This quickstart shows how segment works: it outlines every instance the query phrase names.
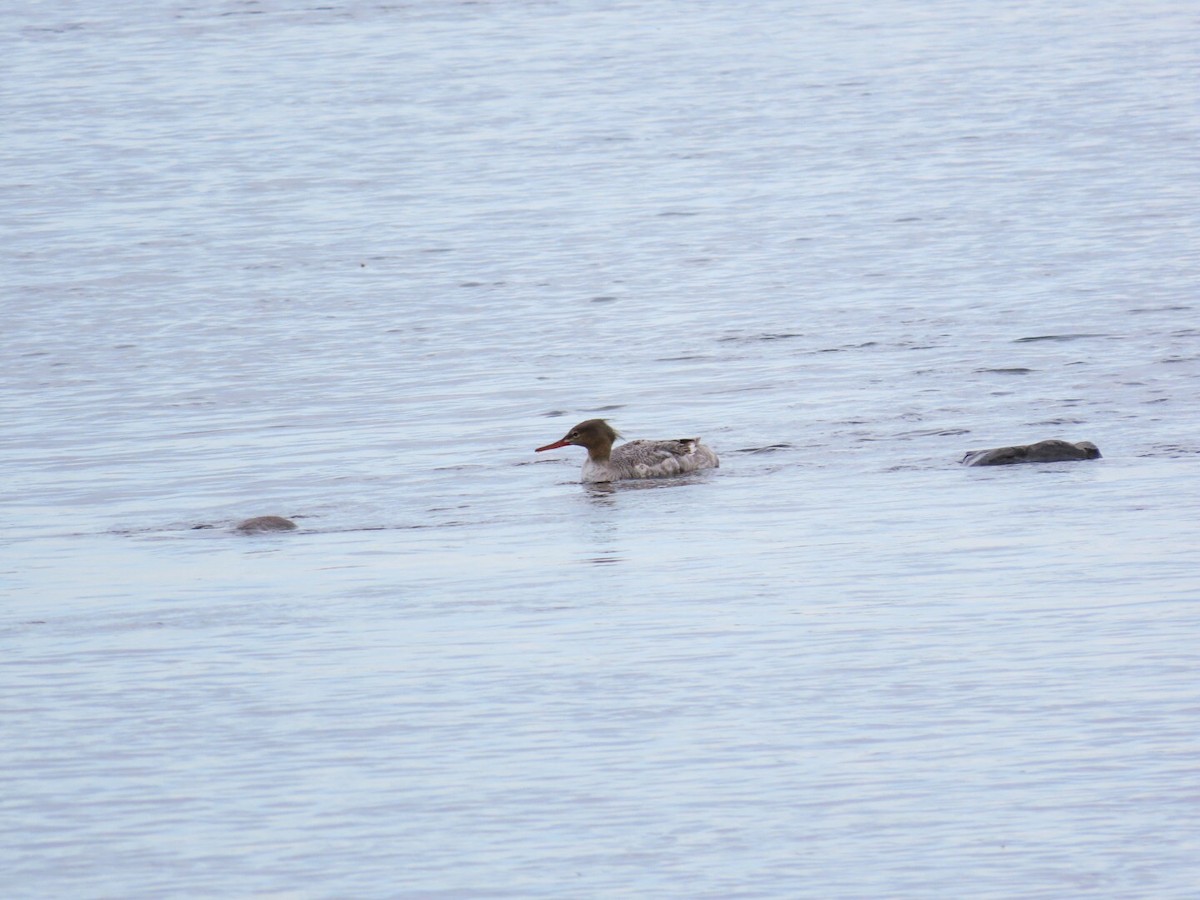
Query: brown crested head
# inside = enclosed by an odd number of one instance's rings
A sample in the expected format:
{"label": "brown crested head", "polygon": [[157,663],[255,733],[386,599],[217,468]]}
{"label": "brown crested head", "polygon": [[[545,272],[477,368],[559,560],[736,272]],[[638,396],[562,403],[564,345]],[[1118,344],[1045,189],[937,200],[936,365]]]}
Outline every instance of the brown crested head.
{"label": "brown crested head", "polygon": [[535,453],[571,445],[583,446],[587,449],[591,458],[595,460],[603,460],[609,457],[613,443],[621,435],[604,419],[590,419],[576,425],[560,440],[542,447],[537,448]]}

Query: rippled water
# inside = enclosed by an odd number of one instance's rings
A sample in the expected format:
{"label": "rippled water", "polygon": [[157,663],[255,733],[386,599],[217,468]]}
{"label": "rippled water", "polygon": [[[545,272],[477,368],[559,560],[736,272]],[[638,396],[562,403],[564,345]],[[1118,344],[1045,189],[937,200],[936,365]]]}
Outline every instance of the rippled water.
{"label": "rippled water", "polygon": [[[1200,874],[1197,504],[1200,440],[1194,8],[1187,3],[929,4],[511,2],[300,5],[282,2],[90,4],[53,0],[0,12],[4,69],[4,441],[1,864],[7,897],[1194,897]],[[578,450],[532,455],[578,420],[599,414],[636,438],[700,434],[723,455],[720,470],[668,482],[584,488]],[[993,469],[959,468],[964,451],[1053,437],[1097,442],[1102,461]],[[298,533],[247,537],[230,530],[240,517],[292,515]]]}

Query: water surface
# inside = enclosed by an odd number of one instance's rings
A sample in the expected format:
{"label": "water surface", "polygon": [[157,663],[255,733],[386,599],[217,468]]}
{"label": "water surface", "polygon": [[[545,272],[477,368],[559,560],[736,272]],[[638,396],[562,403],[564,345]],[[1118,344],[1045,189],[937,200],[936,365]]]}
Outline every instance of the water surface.
{"label": "water surface", "polygon": [[[8,897],[1192,897],[1199,879],[1196,482],[1200,467],[1194,11],[1184,3],[1027,5],[656,2],[84,4],[55,0],[3,12],[4,289],[3,641],[0,859]],[[579,451],[531,452],[590,416],[606,416],[631,437],[702,436],[722,454],[721,469],[671,482],[589,488],[578,484]],[[983,470],[956,465],[965,451],[1053,437],[1098,443],[1099,461]],[[245,537],[230,530],[241,517],[294,516],[298,533]]]}

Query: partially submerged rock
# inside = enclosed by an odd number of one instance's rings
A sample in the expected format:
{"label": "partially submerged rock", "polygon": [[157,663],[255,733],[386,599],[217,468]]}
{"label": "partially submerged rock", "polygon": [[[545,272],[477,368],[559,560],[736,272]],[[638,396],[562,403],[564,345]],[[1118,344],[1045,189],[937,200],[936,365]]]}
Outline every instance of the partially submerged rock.
{"label": "partially submerged rock", "polygon": [[1101,453],[1095,444],[1088,441],[1072,443],[1061,440],[1047,440],[1029,445],[1023,445],[968,452],[962,459],[962,464],[968,466],[988,466],[1027,463],[1040,463],[1096,459],[1101,457]]}
{"label": "partially submerged rock", "polygon": [[279,516],[260,516],[247,519],[239,523],[234,529],[240,533],[249,534],[288,531],[293,530],[297,528],[296,524],[290,520]]}

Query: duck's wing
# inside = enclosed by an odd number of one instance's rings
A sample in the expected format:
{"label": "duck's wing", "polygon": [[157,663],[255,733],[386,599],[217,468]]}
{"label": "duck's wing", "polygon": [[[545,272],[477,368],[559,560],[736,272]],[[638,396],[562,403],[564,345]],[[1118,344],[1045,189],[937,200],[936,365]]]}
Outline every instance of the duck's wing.
{"label": "duck's wing", "polygon": [[1056,439],[1043,441],[1033,445],[1029,449],[1029,460],[1033,462],[1048,462],[1081,460],[1099,458],[1099,450],[1090,442],[1070,443],[1063,440]]}
{"label": "duck's wing", "polygon": [[961,461],[964,466],[988,466],[1016,464],[1028,461],[1029,446],[1015,446],[986,450],[968,452]]}
{"label": "duck's wing", "polygon": [[716,454],[700,443],[697,437],[671,440],[635,440],[622,445],[613,451],[613,462],[629,473],[629,477],[643,478],[667,476],[718,466]]}

